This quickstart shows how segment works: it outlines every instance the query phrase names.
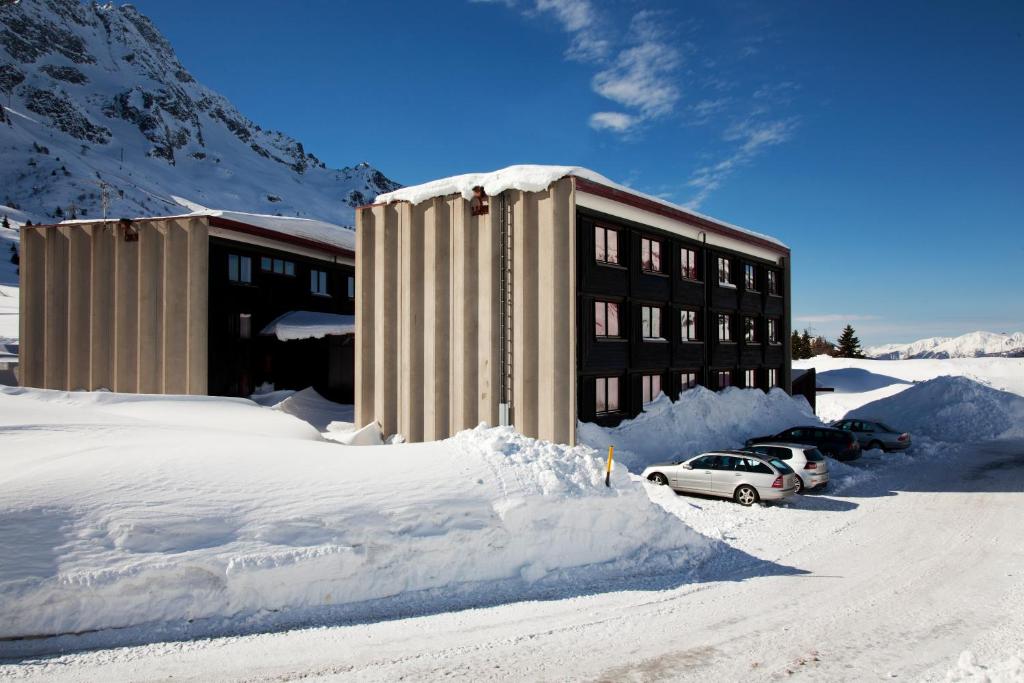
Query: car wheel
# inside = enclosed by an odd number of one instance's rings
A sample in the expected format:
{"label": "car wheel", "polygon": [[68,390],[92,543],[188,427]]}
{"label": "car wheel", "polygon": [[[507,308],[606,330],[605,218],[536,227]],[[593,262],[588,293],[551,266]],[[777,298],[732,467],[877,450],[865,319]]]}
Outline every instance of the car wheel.
{"label": "car wheel", "polygon": [[803,480],[798,474],[796,477],[796,489],[795,494],[803,494],[805,487]]}
{"label": "car wheel", "polygon": [[742,485],[737,488],[734,494],[734,498],[736,502],[744,506],[750,506],[757,502],[759,498],[756,489],[748,485]]}
{"label": "car wheel", "polygon": [[871,441],[868,445],[868,450],[874,450],[876,449],[885,451],[882,443],[876,440],[877,441]]}
{"label": "car wheel", "polygon": [[649,481],[657,485],[663,486],[668,484],[667,478],[661,473],[656,472],[648,475],[648,481]]}

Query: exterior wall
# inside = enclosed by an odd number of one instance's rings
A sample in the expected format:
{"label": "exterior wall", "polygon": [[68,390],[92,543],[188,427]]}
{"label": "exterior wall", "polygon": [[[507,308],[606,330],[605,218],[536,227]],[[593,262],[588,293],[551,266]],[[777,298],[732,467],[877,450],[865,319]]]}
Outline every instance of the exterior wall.
{"label": "exterior wall", "polygon": [[21,382],[27,386],[66,390],[107,388],[119,392],[204,394],[207,389],[207,227],[203,218],[139,221],[130,224],[138,239],[126,241],[127,225],[113,222],[23,228],[21,258]]}
{"label": "exterior wall", "polygon": [[508,339],[511,344],[511,421],[523,434],[570,444],[575,441],[575,258],[575,220],[573,181],[567,178],[554,183],[547,191],[532,193],[510,191],[490,199],[490,213],[473,217],[469,203],[458,195],[435,199],[414,206],[404,203],[366,207],[357,211],[356,415],[361,424],[377,419],[386,433],[401,433],[411,441],[440,439],[484,421],[497,424],[502,362],[500,357],[502,220],[507,220],[512,237],[511,260],[512,313]]}

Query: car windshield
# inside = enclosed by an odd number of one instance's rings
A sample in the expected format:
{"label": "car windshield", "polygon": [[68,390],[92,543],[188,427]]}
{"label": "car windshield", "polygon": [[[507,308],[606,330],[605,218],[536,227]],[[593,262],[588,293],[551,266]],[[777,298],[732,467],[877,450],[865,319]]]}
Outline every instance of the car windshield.
{"label": "car windshield", "polygon": [[804,453],[807,461],[814,462],[820,462],[825,460],[824,456],[816,447],[811,449],[805,449]]}
{"label": "car windshield", "polygon": [[774,458],[769,461],[781,474],[792,474],[793,470],[785,463],[777,458]]}

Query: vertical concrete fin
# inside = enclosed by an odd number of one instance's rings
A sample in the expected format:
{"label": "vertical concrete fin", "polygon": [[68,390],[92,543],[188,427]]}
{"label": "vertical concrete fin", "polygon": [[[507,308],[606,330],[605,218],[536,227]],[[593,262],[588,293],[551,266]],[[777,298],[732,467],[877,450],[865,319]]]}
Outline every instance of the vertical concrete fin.
{"label": "vertical concrete fin", "polygon": [[207,218],[192,218],[187,225],[188,280],[187,285],[188,298],[187,307],[187,354],[188,380],[187,393],[205,395],[208,390],[209,372],[208,349],[209,321],[209,242]]}
{"label": "vertical concrete fin", "polygon": [[45,322],[47,315],[45,291],[47,239],[45,229],[33,227],[22,228],[19,255],[20,291],[19,295],[20,303],[19,337],[21,341],[19,348],[19,363],[20,383],[24,386],[42,387],[45,383]]}
{"label": "vertical concrete fin", "polygon": [[43,386],[50,389],[68,389],[67,357],[68,307],[67,289],[68,285],[69,226],[58,226],[47,229],[45,277],[45,286],[46,314],[44,323],[45,333],[45,374]]}
{"label": "vertical concrete fin", "polygon": [[452,380],[451,395],[452,413],[450,420],[452,433],[475,426],[479,423],[477,394],[478,374],[477,362],[479,321],[477,303],[479,287],[478,236],[480,219],[472,215],[470,203],[459,195],[454,199],[452,211],[452,323],[450,336],[452,340]]}
{"label": "vertical concrete fin", "polygon": [[355,403],[357,424],[363,426],[375,418],[374,382],[373,370],[376,364],[374,355],[375,345],[374,326],[375,295],[377,286],[375,275],[375,238],[376,234],[375,215],[371,208],[363,208],[356,211],[356,292],[355,309],[356,331],[355,366]]}
{"label": "vertical concrete fin", "polygon": [[189,268],[188,237],[188,219],[177,219],[165,223],[163,258],[162,311],[162,364],[160,382],[162,391],[166,393],[183,394],[188,393],[188,337],[189,291],[188,272]]}
{"label": "vertical concrete fin", "polygon": [[501,361],[500,357],[501,293],[500,226],[501,216],[499,199],[495,196],[491,201],[490,213],[480,218],[478,223],[476,264],[477,268],[477,317],[478,321],[477,352],[477,419],[493,426],[498,423],[498,411]]}
{"label": "vertical concrete fin", "polygon": [[89,291],[91,300],[90,335],[89,390],[105,388],[112,389],[114,385],[113,360],[114,334],[114,278],[113,273],[115,228],[108,224],[96,224],[89,227],[91,242]]}
{"label": "vertical concrete fin", "polygon": [[424,440],[442,439],[449,435],[449,339],[450,285],[449,281],[450,261],[449,237],[450,233],[450,212],[448,202],[438,197],[425,205],[423,210],[424,256],[424,390],[423,398],[424,416]]}
{"label": "vertical concrete fin", "polygon": [[398,239],[399,219],[398,210],[394,205],[378,206],[373,207],[375,227],[375,258],[374,275],[376,282],[374,320],[375,327],[374,376],[375,415],[386,435],[397,433],[397,383],[399,358],[397,338],[398,310]]}
{"label": "vertical concrete fin", "polygon": [[399,386],[401,392],[399,410],[399,430],[409,441],[421,441],[423,437],[423,395],[424,390],[423,359],[424,328],[423,299],[424,287],[423,210],[404,202],[399,207],[401,236],[400,272],[401,322],[401,356]]}
{"label": "vertical concrete fin", "polygon": [[166,222],[141,222],[136,225],[138,237],[138,296],[137,300],[138,342],[137,360],[138,368],[138,391],[142,393],[160,393],[162,389],[162,321],[161,309],[163,282],[163,245]]}
{"label": "vertical concrete fin", "polygon": [[514,286],[513,309],[513,423],[521,433],[532,436],[537,435],[538,397],[538,283],[537,279],[538,261],[538,203],[537,194],[517,191],[513,194],[514,200],[513,272]]}
{"label": "vertical concrete fin", "polygon": [[68,303],[67,357],[68,377],[67,384],[69,389],[93,389],[90,385],[90,353],[91,337],[90,330],[91,308],[91,235],[89,229],[83,226],[69,229],[68,234],[69,241],[67,298]]}
{"label": "vertical concrete fin", "polygon": [[115,370],[113,391],[121,392],[134,392],[138,391],[138,288],[138,241],[127,241],[126,236],[127,227],[117,224],[114,228],[115,236],[115,298],[114,315],[115,321],[114,334]]}

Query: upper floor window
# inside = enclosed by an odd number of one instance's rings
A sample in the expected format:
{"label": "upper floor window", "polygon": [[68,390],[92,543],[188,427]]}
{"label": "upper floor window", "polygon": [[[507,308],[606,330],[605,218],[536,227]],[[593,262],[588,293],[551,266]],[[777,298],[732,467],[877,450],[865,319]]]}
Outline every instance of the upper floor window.
{"label": "upper floor window", "polygon": [[718,340],[728,342],[733,340],[731,328],[732,326],[730,314],[719,313],[717,317],[718,335]]}
{"label": "upper floor window", "polygon": [[768,342],[771,344],[776,344],[780,343],[780,320],[771,317],[768,321]]}
{"label": "upper floor window", "polygon": [[680,312],[681,334],[681,341],[699,341],[700,337],[697,319],[697,311],[689,310],[683,310]]}
{"label": "upper floor window", "polygon": [[347,294],[349,299],[355,299],[355,280],[354,276],[347,276]]}
{"label": "upper floor window", "polygon": [[600,377],[595,380],[596,395],[595,398],[595,413],[600,414],[619,411],[619,377]]}
{"label": "upper floor window", "polygon": [[312,269],[310,272],[310,290],[312,294],[324,296],[329,296],[328,289],[328,272]]}
{"label": "upper floor window", "polygon": [[642,378],[642,383],[643,401],[644,405],[651,403],[662,391],[661,381],[662,379],[661,375],[644,375]]}
{"label": "upper floor window", "polygon": [[696,250],[684,247],[680,249],[681,261],[681,275],[684,279],[695,280],[699,280],[697,261],[697,254]]}
{"label": "upper floor window", "polygon": [[760,336],[758,330],[756,318],[746,316],[743,318],[744,324],[744,340],[748,343],[760,343]]}
{"label": "upper floor window", "polygon": [[767,270],[767,285],[768,293],[774,295],[779,295],[781,291],[779,279],[779,272],[775,270]]}
{"label": "upper floor window", "polygon": [[774,368],[769,368],[767,371],[767,383],[769,388],[778,386],[778,369]]}
{"label": "upper floor window", "polygon": [[596,261],[600,263],[613,264],[619,264],[618,243],[618,231],[600,226],[595,226],[595,233],[596,251],[595,253]]}
{"label": "upper floor window", "polygon": [[662,272],[660,248],[661,244],[659,241],[647,238],[641,238],[641,266],[642,270],[652,272]]}
{"label": "upper floor window", "polygon": [[747,263],[749,264],[744,264],[744,279],[745,289],[751,291],[757,291],[757,269],[755,265]]}
{"label": "upper floor window", "polygon": [[662,339],[661,328],[661,309],[657,307],[643,306],[641,309],[641,331],[643,339]]}
{"label": "upper floor window", "polygon": [[718,263],[718,281],[720,286],[731,287],[735,287],[732,277],[731,268],[731,262],[729,258],[725,257],[720,257],[717,259]]}
{"label": "upper floor window", "polygon": [[252,264],[251,257],[232,254],[228,254],[228,277],[230,281],[242,283],[252,283]]}
{"label": "upper floor window", "polygon": [[687,371],[681,373],[680,377],[681,383],[681,390],[684,391],[698,386],[697,371]]}
{"label": "upper floor window", "polygon": [[730,370],[721,370],[716,373],[717,376],[718,388],[721,389],[731,386],[732,382],[732,374]]}
{"label": "upper floor window", "polygon": [[595,304],[595,335],[598,337],[620,337],[619,314],[619,304],[610,302],[598,301]]}
{"label": "upper floor window", "polygon": [[748,388],[755,388],[757,385],[757,371],[754,369],[745,370],[744,386]]}
{"label": "upper floor window", "polygon": [[278,258],[263,256],[261,259],[261,271],[290,276],[295,276],[295,266],[294,262]]}

